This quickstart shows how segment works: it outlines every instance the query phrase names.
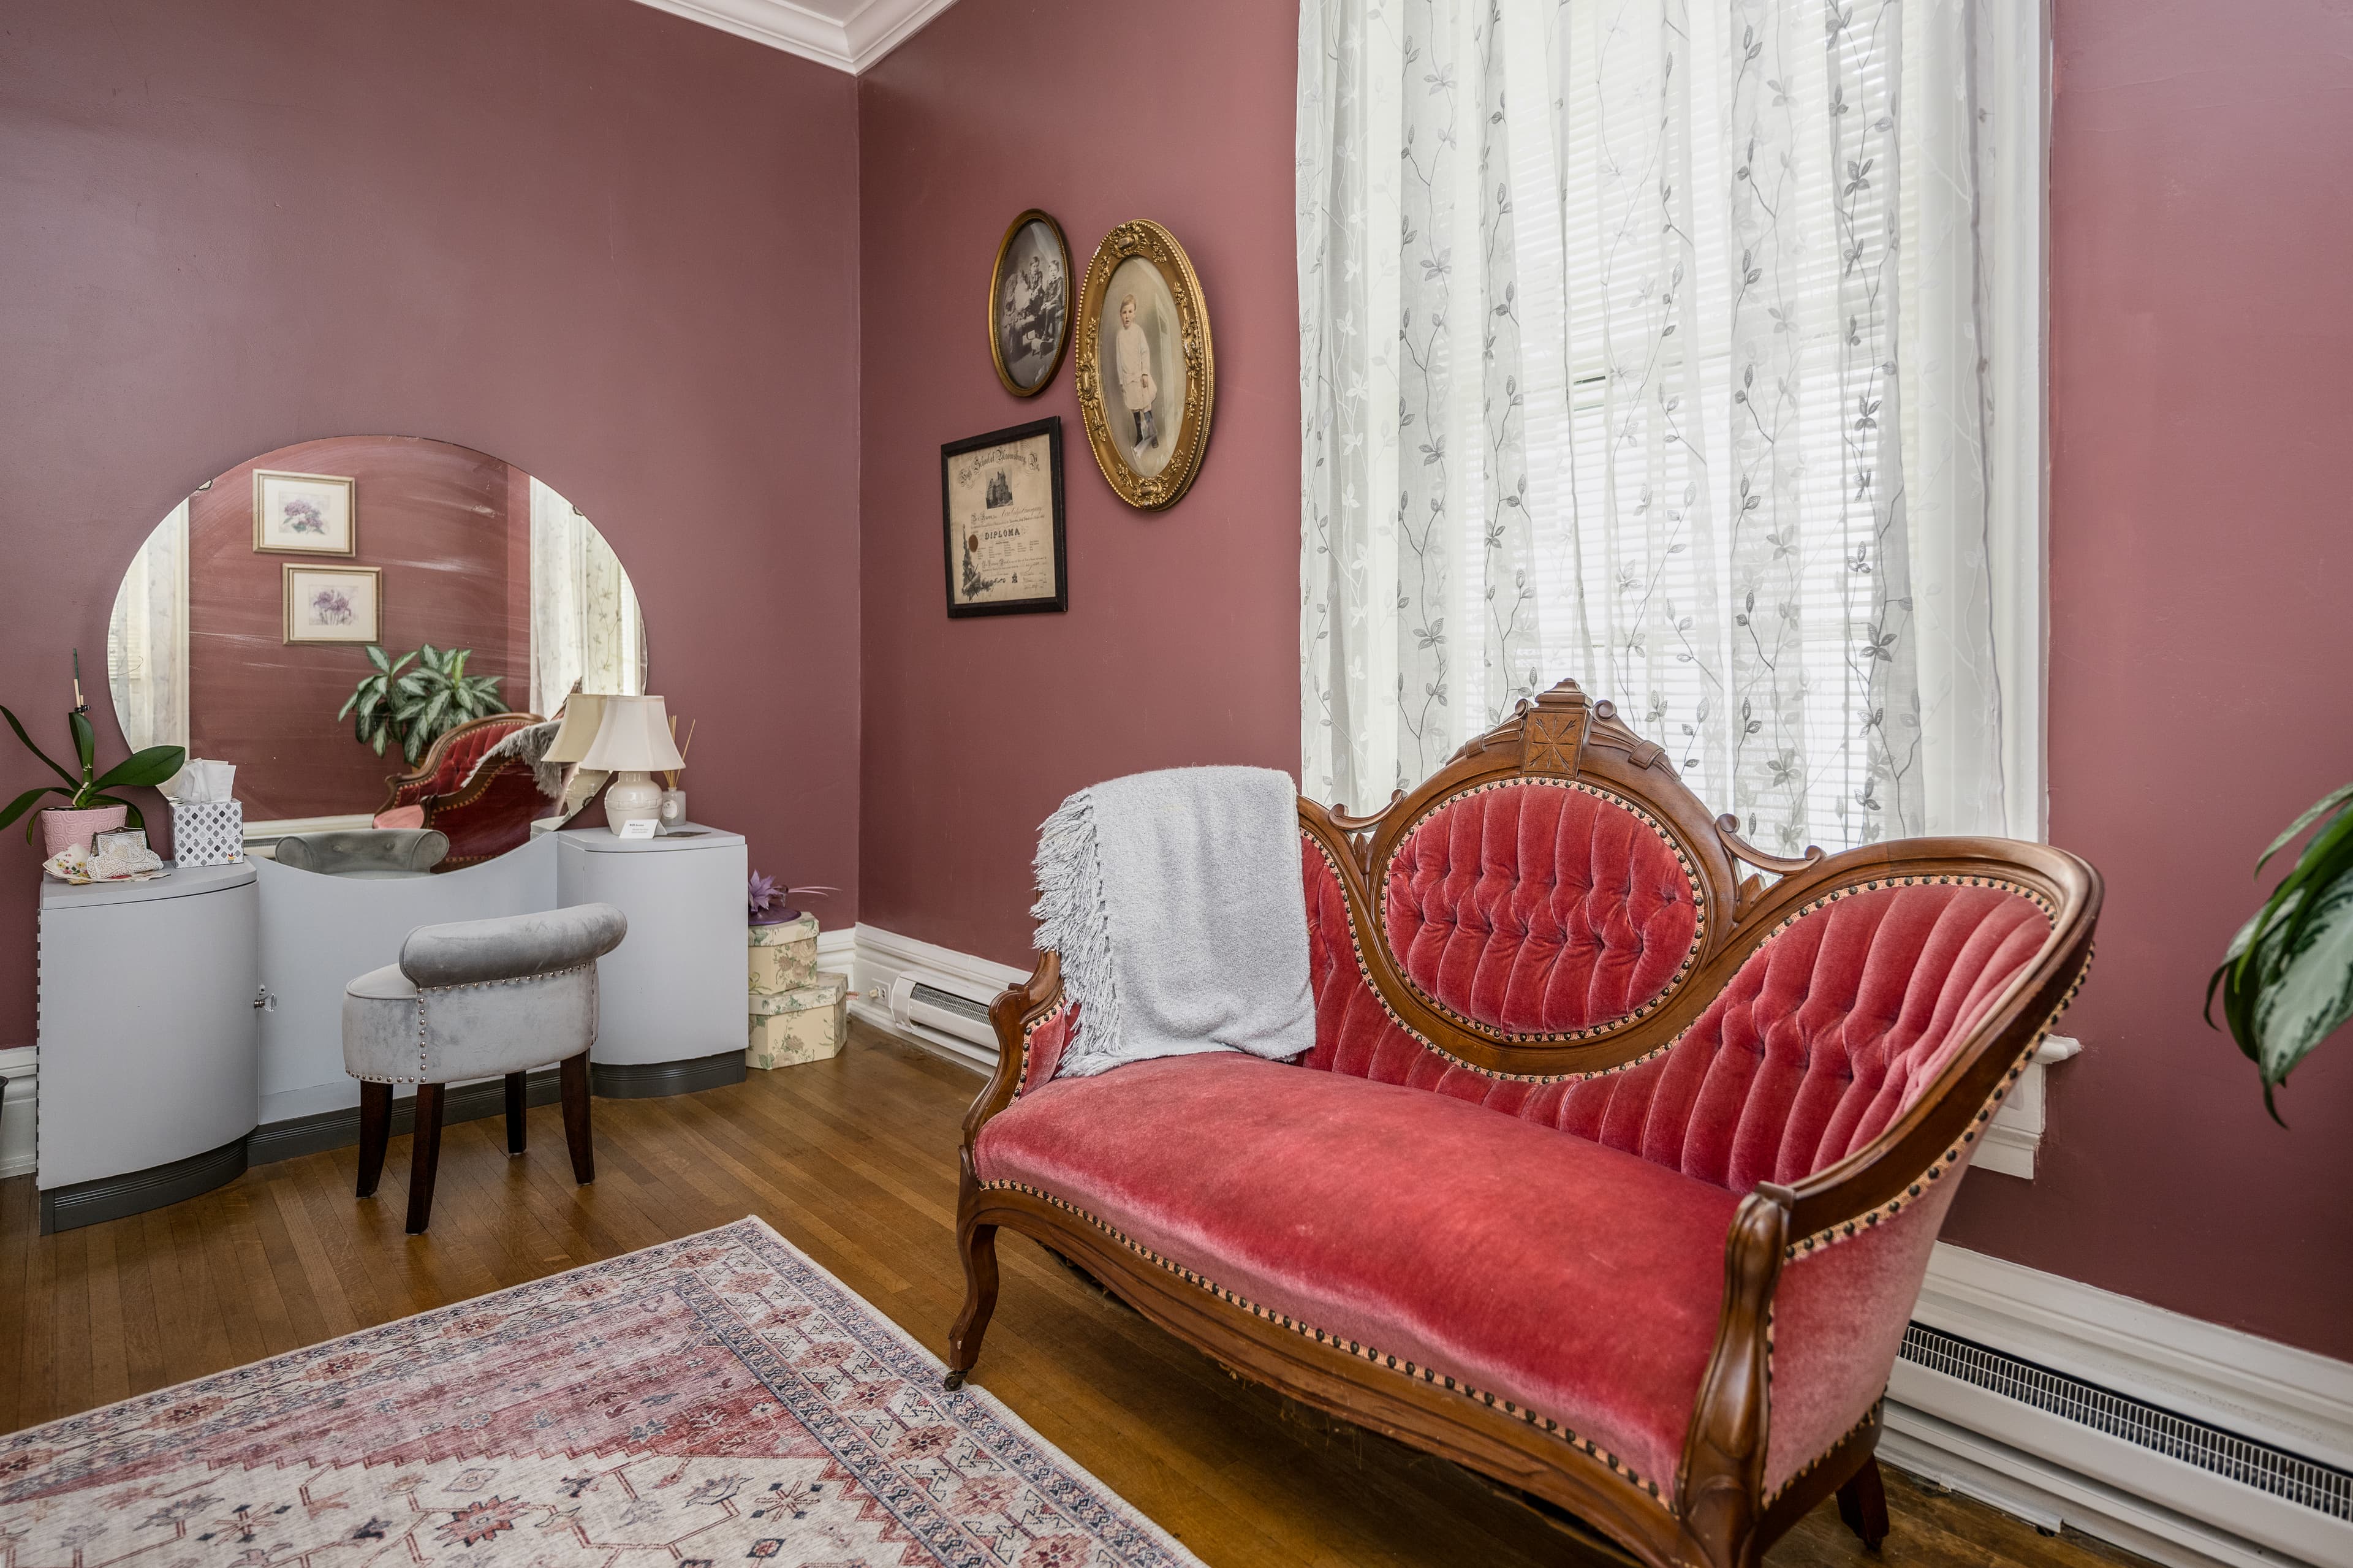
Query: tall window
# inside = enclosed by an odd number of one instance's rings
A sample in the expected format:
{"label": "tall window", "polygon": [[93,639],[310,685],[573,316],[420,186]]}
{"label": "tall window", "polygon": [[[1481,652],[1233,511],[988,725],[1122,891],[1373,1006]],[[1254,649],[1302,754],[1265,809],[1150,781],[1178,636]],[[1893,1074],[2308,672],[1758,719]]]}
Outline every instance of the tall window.
{"label": "tall window", "polygon": [[1362,808],[1419,781],[1521,699],[1566,676],[1615,702],[1712,805],[1737,812],[1759,843],[1788,850],[1939,830],[2041,834],[2041,18],[2027,0],[1303,0],[1298,155],[1303,386],[1303,734],[1307,793]]}

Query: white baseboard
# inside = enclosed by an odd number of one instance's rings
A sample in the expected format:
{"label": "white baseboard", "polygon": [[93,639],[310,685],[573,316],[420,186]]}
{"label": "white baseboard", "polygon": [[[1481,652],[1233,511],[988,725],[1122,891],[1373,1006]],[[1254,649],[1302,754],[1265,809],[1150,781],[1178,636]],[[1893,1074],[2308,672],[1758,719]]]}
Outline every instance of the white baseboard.
{"label": "white baseboard", "polygon": [[892,1018],[886,1003],[891,985],[902,972],[912,969],[926,971],[956,982],[977,997],[987,997],[1027,978],[1025,971],[862,923],[855,928],[854,933],[855,957],[852,962],[852,1013],[869,1023],[959,1064],[986,1074],[996,1067],[995,1052],[920,1025],[898,1023]]}
{"label": "white baseboard", "polygon": [[[1883,1451],[1891,1461],[2050,1529],[2068,1524],[2175,1568],[2276,1568],[2279,1564],[2353,1565],[2353,1525],[1912,1363],[1898,1362],[1892,1384]],[[2339,1468],[2353,1468],[2353,1366],[2153,1306],[2082,1283],[1939,1242],[1914,1315],[1917,1322],[2186,1416]],[[984,995],[1025,978],[1022,971],[861,923],[854,931],[854,1010],[880,1026],[986,1072],[994,1059],[962,1040],[893,1025],[882,1002],[899,972],[916,967],[959,981]],[[2073,1054],[2073,1041],[2053,1038],[1996,1125],[2001,1134],[1974,1162],[1988,1172],[1968,1179],[2031,1178],[2043,1124],[2042,1068]]]}
{"label": "white baseboard", "polygon": [[[2168,1563],[2353,1564],[2353,1524],[1909,1362],[1898,1362],[1889,1388],[1891,1458],[2046,1525],[2052,1517]],[[1915,1321],[2163,1409],[2338,1468],[2353,1468],[2353,1365],[2147,1304],[2088,1285],[1939,1242],[1914,1315]]]}

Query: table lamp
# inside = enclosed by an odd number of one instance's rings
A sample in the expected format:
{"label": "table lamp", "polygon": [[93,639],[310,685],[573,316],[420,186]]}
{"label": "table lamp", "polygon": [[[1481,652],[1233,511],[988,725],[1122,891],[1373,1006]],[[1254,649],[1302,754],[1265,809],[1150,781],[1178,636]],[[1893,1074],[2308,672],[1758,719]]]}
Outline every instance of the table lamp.
{"label": "table lamp", "polygon": [[652,770],[681,767],[683,763],[670,731],[664,699],[659,696],[609,696],[603,698],[601,721],[595,740],[580,761],[581,768],[602,770],[617,775],[605,792],[607,823],[617,836],[632,821],[659,822],[660,789],[651,777]]}
{"label": "table lamp", "polygon": [[575,691],[568,696],[563,707],[558,732],[543,759],[550,763],[576,763],[584,760],[596,737],[603,717],[606,694]]}

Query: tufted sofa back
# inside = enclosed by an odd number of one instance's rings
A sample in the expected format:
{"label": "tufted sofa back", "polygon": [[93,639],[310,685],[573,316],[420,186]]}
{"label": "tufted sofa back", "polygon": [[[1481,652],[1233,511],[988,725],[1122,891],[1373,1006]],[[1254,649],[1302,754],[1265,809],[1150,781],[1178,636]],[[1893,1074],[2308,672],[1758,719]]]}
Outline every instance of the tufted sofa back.
{"label": "tufted sofa back", "polygon": [[1654,817],[1611,792],[1560,778],[1517,778],[1482,785],[1443,801],[1407,831],[1388,858],[1378,896],[1383,935],[1404,979],[1423,999],[1455,1018],[1519,1035],[1561,1039],[1609,1026],[1647,1009],[1683,977],[1698,954],[1703,902],[1700,882],[1681,850]]}
{"label": "tufted sofa back", "polygon": [[[1318,1041],[1305,1066],[1444,1093],[1603,1143],[1735,1191],[1803,1179],[1870,1142],[1932,1083],[1967,1033],[2040,952],[2053,926],[2040,897],[1983,878],[1908,878],[1825,895],[1795,914],[1745,960],[1707,1006],[1661,1051],[1625,1066],[1589,1074],[1515,1078],[1473,1068],[1435,1049],[1398,1022],[1362,968],[1338,872],[1313,837],[1302,838]],[[1515,810],[1449,819],[1444,840],[1393,858],[1384,921],[1415,986],[1489,1022],[1589,1020],[1673,982],[1654,950],[1692,940],[1672,900],[1669,872],[1620,823],[1547,792],[1522,795]],[[1590,865],[1576,844],[1603,845],[1602,872],[1575,892]],[[1410,913],[1399,911],[1398,879],[1414,891]],[[1461,863],[1477,843],[1476,871]]]}

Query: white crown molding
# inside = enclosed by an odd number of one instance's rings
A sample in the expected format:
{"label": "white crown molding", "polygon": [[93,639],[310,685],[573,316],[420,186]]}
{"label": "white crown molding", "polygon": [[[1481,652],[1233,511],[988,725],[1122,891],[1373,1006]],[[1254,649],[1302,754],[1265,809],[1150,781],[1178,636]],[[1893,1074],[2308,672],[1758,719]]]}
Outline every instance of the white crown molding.
{"label": "white crown molding", "polygon": [[955,2],[951,0],[866,0],[845,19],[839,20],[791,0],[639,0],[642,4],[851,74],[863,72]]}

